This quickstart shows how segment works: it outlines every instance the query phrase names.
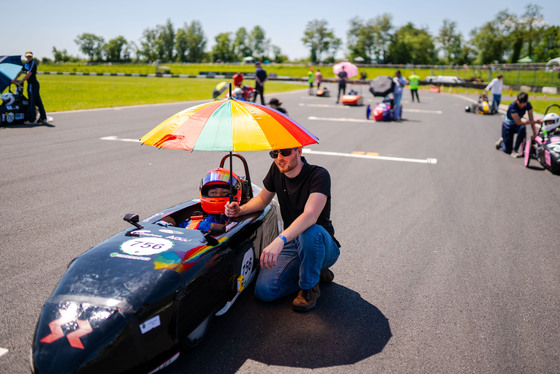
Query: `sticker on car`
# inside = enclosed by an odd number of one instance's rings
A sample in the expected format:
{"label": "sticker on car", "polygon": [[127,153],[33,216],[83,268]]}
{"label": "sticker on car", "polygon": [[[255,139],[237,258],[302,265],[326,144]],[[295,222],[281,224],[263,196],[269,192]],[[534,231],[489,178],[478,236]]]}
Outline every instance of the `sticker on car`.
{"label": "sticker on car", "polygon": [[139,256],[147,256],[160,253],[167,251],[173,247],[174,243],[171,241],[166,239],[160,238],[144,237],[146,238],[141,238],[133,239],[123,243],[121,246],[121,250],[126,253],[130,255]]}

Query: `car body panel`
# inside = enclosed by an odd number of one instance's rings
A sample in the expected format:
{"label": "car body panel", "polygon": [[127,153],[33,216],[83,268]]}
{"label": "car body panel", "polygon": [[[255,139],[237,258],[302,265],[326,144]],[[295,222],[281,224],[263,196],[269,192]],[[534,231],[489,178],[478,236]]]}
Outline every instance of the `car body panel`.
{"label": "car body panel", "polygon": [[166,216],[183,217],[201,209],[199,200],[193,200],[162,211],[140,222],[143,227],[123,231],[87,251],[72,261],[66,273],[43,307],[33,340],[32,367],[35,373],[97,373],[148,372],[165,366],[176,359],[181,341],[206,320],[234,299],[244,287],[240,288],[239,283],[250,282],[258,269],[258,259],[263,248],[279,234],[279,211],[276,202],[271,203],[265,210],[233,220],[225,233],[210,237],[197,230],[160,226],[154,223]]}

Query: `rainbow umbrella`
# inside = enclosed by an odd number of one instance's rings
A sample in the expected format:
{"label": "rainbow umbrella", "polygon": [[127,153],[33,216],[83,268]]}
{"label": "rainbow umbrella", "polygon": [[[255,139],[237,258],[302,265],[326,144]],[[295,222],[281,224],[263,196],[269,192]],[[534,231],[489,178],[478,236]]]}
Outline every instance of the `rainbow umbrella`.
{"label": "rainbow umbrella", "polygon": [[271,108],[254,103],[234,99],[230,97],[222,100],[206,103],[186,109],[168,118],[140,139],[142,143],[160,148],[188,150],[219,151],[230,151],[230,172],[232,172],[232,151],[258,151],[300,147],[318,143],[318,138],[293,120],[281,113]]}
{"label": "rainbow umbrella", "polygon": [[245,101],[239,101],[231,97],[218,101],[206,103],[186,109],[168,118],[140,139],[142,143],[160,148],[179,149],[191,151],[195,150],[216,151],[253,151],[292,148],[318,143],[318,138],[287,116],[271,108]]}

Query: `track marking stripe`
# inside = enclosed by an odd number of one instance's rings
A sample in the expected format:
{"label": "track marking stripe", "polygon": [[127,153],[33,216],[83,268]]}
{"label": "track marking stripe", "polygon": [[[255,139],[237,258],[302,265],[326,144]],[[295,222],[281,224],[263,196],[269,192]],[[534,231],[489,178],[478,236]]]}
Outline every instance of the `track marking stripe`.
{"label": "track marking stripe", "polygon": [[[400,157],[380,156],[375,152],[362,152],[344,153],[332,152],[316,151],[304,148],[303,151],[305,153],[321,155],[344,157],[359,158],[382,160],[392,161],[407,162],[415,163],[432,164],[436,164],[438,159],[432,158],[422,159],[404,158]],[[118,138],[117,136],[109,136],[100,138],[102,140],[116,141],[129,142],[134,142],[138,143],[140,140],[136,139]]]}
{"label": "track marking stripe", "polygon": [[139,139],[135,139],[119,138],[116,136],[109,136],[100,138],[102,140],[118,141],[127,142],[135,142],[137,143],[141,141]]}
{"label": "track marking stripe", "polygon": [[325,121],[344,122],[367,123],[371,123],[376,121],[364,119],[346,118],[331,118],[321,117],[309,116],[308,119],[311,120]]}
{"label": "track marking stripe", "polygon": [[303,149],[303,153],[332,156],[370,159],[391,161],[406,162],[414,163],[431,164],[437,164],[437,159],[433,158],[421,159],[405,158],[399,157],[381,156],[374,154],[376,153],[368,152],[369,153],[362,152],[344,153],[332,152],[316,151],[308,149]]}
{"label": "track marking stripe", "polygon": [[7,353],[8,353],[8,350],[4,348],[0,348],[0,357],[1,357]]}

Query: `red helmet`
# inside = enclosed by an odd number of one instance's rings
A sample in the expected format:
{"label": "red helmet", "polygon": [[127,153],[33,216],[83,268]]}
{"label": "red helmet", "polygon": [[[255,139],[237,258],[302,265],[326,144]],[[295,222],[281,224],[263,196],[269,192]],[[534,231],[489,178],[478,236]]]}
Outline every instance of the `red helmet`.
{"label": "red helmet", "polygon": [[230,182],[233,187],[233,201],[240,202],[242,194],[242,185],[238,176],[232,173],[233,179],[230,176],[230,171],[223,168],[218,168],[207,172],[201,181],[200,188],[200,197],[202,209],[207,213],[212,214],[220,214],[224,213],[226,203],[229,202],[229,195],[224,197],[212,197],[208,196],[209,190],[214,187],[221,187],[230,190]]}

